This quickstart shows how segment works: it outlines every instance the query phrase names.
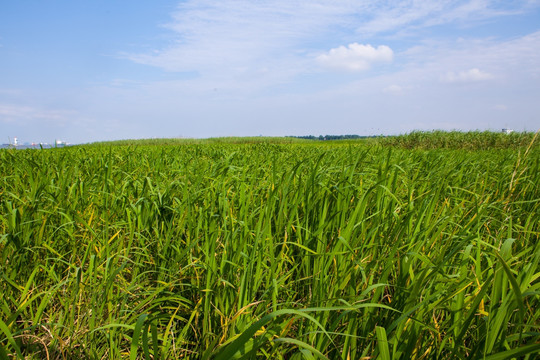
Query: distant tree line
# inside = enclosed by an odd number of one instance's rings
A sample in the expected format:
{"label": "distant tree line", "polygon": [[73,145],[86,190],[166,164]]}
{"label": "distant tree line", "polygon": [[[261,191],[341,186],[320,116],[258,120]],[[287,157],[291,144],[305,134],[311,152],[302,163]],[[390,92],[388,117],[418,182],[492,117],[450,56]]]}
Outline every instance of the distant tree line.
{"label": "distant tree line", "polygon": [[287,136],[289,137],[302,139],[315,140],[342,140],[357,139],[372,138],[377,136],[363,136],[352,134],[353,135],[350,134],[346,135],[322,135],[316,136],[312,135],[302,136]]}

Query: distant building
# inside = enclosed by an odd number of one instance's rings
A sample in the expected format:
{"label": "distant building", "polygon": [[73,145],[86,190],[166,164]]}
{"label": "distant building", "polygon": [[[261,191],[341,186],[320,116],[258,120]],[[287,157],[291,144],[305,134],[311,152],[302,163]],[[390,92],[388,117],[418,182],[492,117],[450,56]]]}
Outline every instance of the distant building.
{"label": "distant building", "polygon": [[503,128],[502,131],[502,133],[509,134],[510,134],[514,131],[513,129]]}

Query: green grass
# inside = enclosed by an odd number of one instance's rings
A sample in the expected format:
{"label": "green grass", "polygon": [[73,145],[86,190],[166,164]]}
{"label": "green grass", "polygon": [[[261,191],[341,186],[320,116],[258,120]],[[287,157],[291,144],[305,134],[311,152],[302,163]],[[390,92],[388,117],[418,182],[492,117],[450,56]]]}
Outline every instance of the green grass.
{"label": "green grass", "polygon": [[[157,358],[221,359],[242,358],[295,359],[359,359],[363,357],[386,359],[533,359],[540,350],[539,316],[540,272],[540,149],[531,134],[520,134],[530,141],[501,146],[508,140],[499,134],[494,147],[452,145],[453,133],[393,140],[389,138],[351,142],[198,141],[185,143],[155,143],[105,144],[45,150],[1,150],[0,160],[0,359]],[[472,143],[485,144],[490,134],[480,135]]]}
{"label": "green grass", "polygon": [[266,143],[279,144],[302,143],[309,142],[309,140],[287,137],[224,137],[200,139],[188,138],[166,138],[144,139],[132,139],[101,142],[92,143],[85,146],[143,146],[152,145],[159,146],[207,144],[249,144]]}
{"label": "green grass", "polygon": [[408,149],[457,149],[480,150],[502,149],[526,147],[532,142],[536,134],[528,132],[514,132],[509,134],[486,131],[463,132],[455,131],[450,132],[436,131],[430,132],[412,132],[405,135],[379,138],[379,141],[385,145],[395,146]]}

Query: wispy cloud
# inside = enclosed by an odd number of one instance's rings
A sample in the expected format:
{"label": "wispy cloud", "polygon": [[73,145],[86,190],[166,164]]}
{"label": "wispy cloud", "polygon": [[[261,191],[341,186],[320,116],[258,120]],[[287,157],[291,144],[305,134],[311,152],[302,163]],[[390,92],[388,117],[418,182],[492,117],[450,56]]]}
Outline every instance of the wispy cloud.
{"label": "wispy cloud", "polygon": [[208,76],[238,80],[243,76],[259,76],[263,73],[270,73],[281,78],[288,78],[302,72],[310,71],[317,57],[331,48],[365,40],[389,31],[397,32],[406,29],[431,26],[444,23],[501,16],[522,11],[525,5],[504,6],[500,1],[480,0],[434,0],[414,1],[392,0],[383,2],[314,0],[308,1],[264,0],[253,2],[234,0],[213,1],[209,0],[188,0],[181,3],[169,22],[163,26],[176,34],[176,40],[166,47],[148,53],[128,54],[123,55],[135,62],[158,67],[171,72],[196,71],[201,77]]}
{"label": "wispy cloud", "polygon": [[384,93],[395,95],[400,95],[402,94],[404,90],[401,86],[394,84],[391,85],[386,87],[383,90]]}
{"label": "wispy cloud", "polygon": [[418,29],[449,23],[458,22],[463,24],[503,16],[513,15],[525,12],[531,5],[524,2],[505,2],[489,0],[429,0],[423,1],[405,0],[392,0],[374,4],[364,16],[367,20],[358,27],[357,31],[362,34],[372,34],[394,32],[399,32],[405,29],[409,30]]}
{"label": "wispy cloud", "polygon": [[169,71],[197,71],[203,75],[220,71],[227,71],[234,74],[273,68],[285,59],[289,63],[298,60],[310,50],[300,45],[310,39],[315,40],[348,13],[348,6],[337,5],[329,1],[312,1],[308,2],[286,1],[262,1],[252,2],[228,0],[218,2],[212,1],[197,1],[189,0],[180,4],[177,11],[172,16],[172,21],[164,27],[177,33],[177,40],[165,49],[158,49],[153,53],[128,55],[131,60],[141,63],[156,66]]}
{"label": "wispy cloud", "polygon": [[44,121],[58,123],[62,123],[69,119],[74,113],[73,111],[65,110],[59,110],[43,109],[24,105],[0,103],[0,122],[9,123],[15,122],[30,123],[37,121]]}
{"label": "wispy cloud", "polygon": [[448,83],[463,83],[476,82],[488,80],[495,78],[492,74],[482,71],[477,68],[473,68],[466,71],[462,71],[457,73],[455,72],[449,72],[441,78],[441,81]]}

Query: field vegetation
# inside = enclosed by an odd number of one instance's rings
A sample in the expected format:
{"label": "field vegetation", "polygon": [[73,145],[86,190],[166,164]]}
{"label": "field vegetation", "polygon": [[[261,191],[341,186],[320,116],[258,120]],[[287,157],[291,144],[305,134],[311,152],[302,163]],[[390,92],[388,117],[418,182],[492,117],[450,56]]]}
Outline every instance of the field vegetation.
{"label": "field vegetation", "polygon": [[222,359],[245,358],[290,359],[534,359],[540,350],[540,185],[540,148],[534,134],[448,133],[414,133],[394,138],[320,142],[292,139],[182,141],[140,141],[39,150],[0,150],[0,358],[57,359]]}
{"label": "field vegetation", "polygon": [[107,147],[112,146],[143,146],[147,145],[158,146],[185,145],[219,144],[254,144],[261,143],[282,144],[299,143],[306,142],[306,140],[292,137],[225,137],[200,139],[188,138],[164,138],[142,139],[135,139],[119,140],[104,142],[98,142],[85,145],[88,146],[103,146]]}

